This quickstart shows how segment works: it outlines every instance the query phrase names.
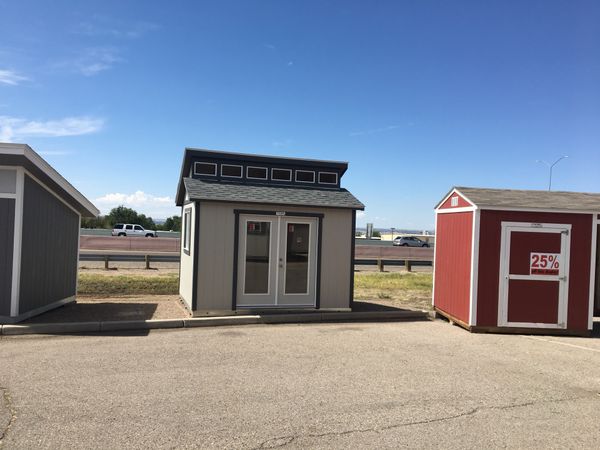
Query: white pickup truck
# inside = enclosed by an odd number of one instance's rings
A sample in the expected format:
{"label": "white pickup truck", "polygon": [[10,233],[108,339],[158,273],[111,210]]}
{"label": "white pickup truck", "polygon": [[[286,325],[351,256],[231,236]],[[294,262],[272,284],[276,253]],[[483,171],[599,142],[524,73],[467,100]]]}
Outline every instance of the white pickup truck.
{"label": "white pickup truck", "polygon": [[135,224],[115,224],[111,233],[112,236],[123,236],[136,237],[134,236],[143,237],[157,237],[157,231],[148,230],[144,229],[141,225]]}

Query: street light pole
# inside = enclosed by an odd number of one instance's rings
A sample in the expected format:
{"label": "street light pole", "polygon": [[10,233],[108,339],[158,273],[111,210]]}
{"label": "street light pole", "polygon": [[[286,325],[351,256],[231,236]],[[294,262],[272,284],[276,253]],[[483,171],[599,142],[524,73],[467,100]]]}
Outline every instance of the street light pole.
{"label": "street light pole", "polygon": [[548,191],[550,191],[552,186],[553,167],[557,164],[562,160],[568,158],[568,157],[569,156],[565,155],[559,158],[553,163],[552,164],[544,160],[538,160],[535,162],[542,163],[548,166],[549,170],[549,178]]}

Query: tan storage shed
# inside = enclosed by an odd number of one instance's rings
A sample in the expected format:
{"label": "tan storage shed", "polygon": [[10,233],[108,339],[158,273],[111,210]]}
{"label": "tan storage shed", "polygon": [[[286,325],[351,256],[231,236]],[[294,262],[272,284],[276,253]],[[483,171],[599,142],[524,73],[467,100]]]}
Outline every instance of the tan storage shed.
{"label": "tan storage shed", "polygon": [[352,305],[353,293],[353,265],[356,210],[363,210],[365,206],[339,184],[348,163],[290,158],[284,158],[190,149],[186,149],[176,199],[177,205],[182,207],[182,221],[180,295],[183,302],[194,315],[211,315],[232,314],[270,310],[316,310],[349,311]]}

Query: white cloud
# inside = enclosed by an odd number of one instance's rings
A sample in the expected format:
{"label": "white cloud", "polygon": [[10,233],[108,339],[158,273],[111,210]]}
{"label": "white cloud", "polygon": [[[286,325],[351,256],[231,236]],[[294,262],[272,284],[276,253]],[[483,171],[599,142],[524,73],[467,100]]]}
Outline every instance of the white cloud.
{"label": "white cloud", "polygon": [[181,213],[179,209],[175,205],[174,199],[168,196],[157,196],[146,193],[140,190],[132,194],[116,193],[109,193],[95,200],[95,202],[100,208],[103,214],[107,214],[112,208],[122,205],[134,209],[138,212],[154,218],[163,219]]}
{"label": "white cloud", "polygon": [[12,85],[13,86],[20,84],[21,82],[29,80],[28,78],[14,71],[10,70],[4,70],[0,69],[0,84]]}
{"label": "white cloud", "polygon": [[293,140],[291,139],[285,139],[283,140],[277,140],[272,142],[272,146],[278,148],[289,147],[293,142]]}
{"label": "white cloud", "polygon": [[38,151],[37,153],[42,156],[66,156],[72,154],[71,152],[65,151]]}
{"label": "white cloud", "polygon": [[373,129],[349,133],[350,136],[357,136],[374,134],[389,131],[396,129],[400,127],[400,125],[389,125],[389,126]]}
{"label": "white cloud", "polygon": [[73,31],[76,34],[93,37],[99,36],[126,39],[137,39],[148,33],[156,30],[160,28],[157,24],[142,21],[138,22],[128,23],[119,22],[109,17],[96,16],[90,21],[84,21],[79,23]]}
{"label": "white cloud", "polygon": [[80,57],[73,62],[74,67],[81,73],[86,76],[92,76],[111,68],[117,63],[124,60],[118,56],[118,52],[116,49],[107,47],[101,47],[99,48],[89,48],[84,51]]}
{"label": "white cloud", "polygon": [[39,121],[34,121],[21,118],[6,116],[0,116],[0,141],[10,142],[16,139],[20,139],[30,137],[55,137],[72,136],[88,134],[96,132],[103,128],[104,123],[104,119],[84,116],[82,117],[67,117],[59,120]]}

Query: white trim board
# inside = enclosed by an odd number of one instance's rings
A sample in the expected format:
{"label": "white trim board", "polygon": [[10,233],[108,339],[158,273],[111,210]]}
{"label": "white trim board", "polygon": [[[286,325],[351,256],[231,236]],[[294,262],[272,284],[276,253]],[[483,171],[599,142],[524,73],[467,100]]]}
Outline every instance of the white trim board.
{"label": "white trim board", "polygon": [[598,239],[598,228],[600,225],[600,221],[595,213],[592,222],[591,251],[590,270],[589,304],[588,311],[588,329],[593,330],[593,322],[595,302],[596,274],[597,245]]}
{"label": "white trim board", "polygon": [[14,218],[13,247],[13,257],[12,278],[11,299],[10,316],[16,317],[19,313],[20,279],[21,267],[22,238],[23,224],[24,181],[25,171],[23,167],[17,167],[16,188],[16,192]]}
{"label": "white trim board", "polygon": [[439,209],[435,211],[437,215],[438,214],[458,213],[465,212],[472,212],[479,209],[476,207],[457,207],[455,208],[449,208]]}
{"label": "white trim board", "polygon": [[[501,222],[501,244],[500,253],[497,322],[498,327],[542,328],[555,329],[567,329],[567,324],[570,259],[570,238],[571,224],[524,223],[518,222]],[[561,234],[561,254],[563,259],[558,277],[544,277],[511,275],[509,271],[511,238],[512,232],[551,233]],[[526,279],[553,282],[559,282],[558,307],[557,324],[539,323],[508,322],[509,279]]]}
{"label": "white trim board", "polygon": [[471,269],[470,296],[469,326],[475,326],[477,323],[477,303],[478,295],[477,288],[478,290],[479,250],[480,228],[480,218],[481,210],[478,209],[473,212],[472,233],[472,238]]}

